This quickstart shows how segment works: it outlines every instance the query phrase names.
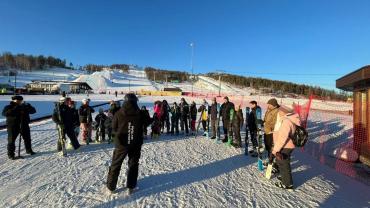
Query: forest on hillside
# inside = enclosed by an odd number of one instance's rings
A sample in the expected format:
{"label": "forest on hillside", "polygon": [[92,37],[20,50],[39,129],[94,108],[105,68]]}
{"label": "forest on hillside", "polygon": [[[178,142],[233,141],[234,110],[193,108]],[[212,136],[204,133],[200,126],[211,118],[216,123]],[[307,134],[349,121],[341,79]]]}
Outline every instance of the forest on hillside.
{"label": "forest on hillside", "polygon": [[181,82],[187,81],[191,78],[190,77],[189,73],[185,72],[170,70],[163,70],[151,67],[147,67],[144,69],[148,79],[152,81],[163,82],[167,80],[168,82],[172,81],[176,81]]}
{"label": "forest on hillside", "polygon": [[[220,74],[222,81],[228,83],[232,84],[239,87],[250,87],[255,89],[260,90],[266,93],[285,94],[291,93],[296,95],[307,96],[314,95],[323,99],[337,100],[346,101],[350,95],[342,91],[339,93],[334,90],[329,90],[316,86],[312,86],[294,83],[283,81],[272,80],[263,78],[247,77],[237,75],[227,74]],[[215,73],[209,73],[205,75],[214,79],[218,80],[219,74]]]}

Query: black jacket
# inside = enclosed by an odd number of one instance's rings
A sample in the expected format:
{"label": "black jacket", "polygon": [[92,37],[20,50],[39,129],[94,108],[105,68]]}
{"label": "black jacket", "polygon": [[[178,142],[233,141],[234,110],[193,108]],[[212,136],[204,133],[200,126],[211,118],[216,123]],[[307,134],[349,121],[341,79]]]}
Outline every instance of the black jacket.
{"label": "black jacket", "polygon": [[187,102],[185,101],[184,103],[180,103],[179,108],[180,106],[181,119],[187,119],[189,116],[189,106]]}
{"label": "black jacket", "polygon": [[252,108],[251,111],[248,116],[248,126],[249,130],[254,131],[258,130],[257,129],[257,125],[259,121],[258,121],[256,113],[257,108],[261,108],[258,106],[256,108]]}
{"label": "black jacket", "polygon": [[213,103],[210,108],[211,121],[212,120],[217,120],[218,112],[217,105],[218,105],[217,103]]}
{"label": "black jacket", "polygon": [[171,113],[172,117],[171,115],[171,120],[174,121],[179,119],[181,114],[180,111],[180,107],[178,106],[172,106],[171,109]]}
{"label": "black jacket", "polygon": [[30,122],[30,116],[28,115],[36,113],[36,109],[28,103],[26,104],[17,105],[16,103],[12,102],[10,102],[10,104],[4,107],[2,114],[6,119],[6,123],[9,129],[10,128],[19,128],[22,126],[28,125]]}
{"label": "black jacket", "polygon": [[129,102],[125,102],[124,106],[113,116],[112,130],[115,134],[115,141],[117,145],[133,147],[141,146],[143,143],[143,128],[149,126],[151,118],[147,116],[147,114],[140,110],[136,103]]}
{"label": "black jacket", "polygon": [[107,120],[108,117],[103,113],[102,114],[98,113],[100,114],[96,115],[95,120],[97,123],[97,127],[105,128],[105,124],[104,126],[106,120]]}
{"label": "black jacket", "polygon": [[242,109],[239,109],[238,111],[234,113],[234,117],[232,123],[233,121],[233,127],[236,128],[240,129],[244,122],[243,114]]}
{"label": "black jacket", "polygon": [[82,105],[79,109],[79,117],[80,123],[91,123],[92,121],[92,113],[96,112],[95,111],[92,107],[84,105]]}
{"label": "black jacket", "polygon": [[226,102],[228,103],[223,103],[220,108],[220,115],[222,118],[222,120],[230,121],[230,110],[233,109],[234,109],[234,104],[231,102]]}
{"label": "black jacket", "polygon": [[[56,124],[64,126],[64,128],[68,129],[72,129],[75,127],[76,123],[75,118],[76,120],[76,116],[73,111],[75,111],[75,109],[72,109],[66,105],[62,104],[56,103],[52,117],[52,119]],[[60,117],[62,118],[59,118],[59,114],[60,112]],[[59,107],[59,113],[58,110],[58,105]]]}
{"label": "black jacket", "polygon": [[192,120],[196,120],[197,115],[197,111],[196,104],[191,104],[190,109],[190,117]]}

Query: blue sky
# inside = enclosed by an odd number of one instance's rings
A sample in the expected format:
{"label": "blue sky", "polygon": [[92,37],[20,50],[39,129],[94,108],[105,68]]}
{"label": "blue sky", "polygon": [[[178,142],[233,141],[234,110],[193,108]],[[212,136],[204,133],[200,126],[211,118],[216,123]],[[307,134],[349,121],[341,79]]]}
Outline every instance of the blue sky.
{"label": "blue sky", "polygon": [[366,0],[349,1],[345,0],[224,0],[203,1],[199,0],[178,1],[174,0],[133,0],[129,1],[117,0],[87,0],[83,1],[73,0],[58,1],[54,0],[0,0],[0,52],[4,52],[51,55],[65,59],[79,65],[90,63],[101,64],[124,63],[152,66],[167,69],[190,71],[191,41],[195,43],[194,58],[194,70],[198,73],[220,70],[235,74],[268,78],[322,86],[326,88],[334,88],[336,79],[370,62],[370,1]]}

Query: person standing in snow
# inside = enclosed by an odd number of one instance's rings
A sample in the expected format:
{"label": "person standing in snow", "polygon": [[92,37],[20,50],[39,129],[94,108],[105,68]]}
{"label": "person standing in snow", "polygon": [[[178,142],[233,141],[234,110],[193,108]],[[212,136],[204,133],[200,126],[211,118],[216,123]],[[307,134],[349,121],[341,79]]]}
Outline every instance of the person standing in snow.
{"label": "person standing in snow", "polygon": [[5,106],[2,112],[2,114],[6,119],[8,138],[7,152],[9,159],[14,160],[15,158],[15,142],[19,134],[22,136],[27,154],[33,155],[36,153],[32,150],[30,130],[29,126],[30,120],[30,114],[36,113],[36,110],[31,104],[23,102],[23,97],[19,95],[12,96],[12,100],[9,105]]}
{"label": "person standing in snow", "polygon": [[296,127],[301,125],[299,115],[293,112],[293,110],[285,106],[279,107],[278,118],[274,130],[273,139],[274,145],[272,153],[275,157],[281,177],[277,178],[282,180],[275,183],[276,186],[285,189],[293,189],[293,182],[291,169],[290,162],[291,155],[295,147],[295,146],[291,138],[294,134]]}
{"label": "person standing in snow", "polygon": [[184,98],[181,98],[181,102],[179,106],[180,108],[180,112],[181,116],[180,117],[180,122],[181,130],[183,133],[184,129],[187,136],[189,133],[188,121],[189,115],[189,106],[187,102],[186,102]]}
{"label": "person standing in snow", "polygon": [[179,124],[180,114],[181,116],[180,111],[180,107],[176,104],[178,103],[174,102],[172,107],[171,110],[171,135],[174,135],[176,133],[177,136],[179,133]]}
{"label": "person standing in snow", "polygon": [[86,143],[92,142],[91,138],[92,130],[92,113],[96,112],[95,111],[92,107],[89,106],[89,101],[88,99],[84,99],[83,98],[81,107],[79,109],[79,119],[81,124],[80,126],[82,134],[82,140]]}
{"label": "person standing in snow", "polygon": [[204,98],[203,103],[199,108],[198,111],[199,112],[201,113],[201,121],[204,133],[203,136],[206,136],[206,132],[208,131],[209,117],[209,107],[208,103]]}
{"label": "person standing in snow", "polygon": [[[258,134],[257,136],[258,128],[257,130],[258,122],[257,116],[256,114],[257,108],[261,108],[257,105],[257,102],[255,101],[251,101],[250,104],[250,112],[248,116],[248,129],[250,134],[251,142],[252,140],[253,149],[250,151],[248,152],[251,153],[255,158],[257,155],[257,148],[258,144],[257,139]],[[248,146],[249,141],[246,140],[246,145]]]}
{"label": "person standing in snow", "polygon": [[236,148],[240,148],[242,147],[241,136],[240,132],[241,128],[244,124],[243,124],[244,122],[243,113],[241,108],[239,104],[235,109],[234,117],[233,118],[232,123],[233,127],[232,128],[234,137],[233,138],[233,143],[232,145]]}
{"label": "person standing in snow", "polygon": [[163,100],[162,102],[162,106],[161,110],[162,112],[161,123],[162,133],[164,133],[164,129],[166,126],[167,132],[168,135],[170,132],[170,124],[169,119],[170,121],[169,110],[170,112],[169,106],[167,100]]}
{"label": "person standing in snow", "polygon": [[273,144],[273,133],[277,118],[277,115],[279,111],[279,105],[276,99],[274,97],[267,102],[268,105],[267,110],[264,117],[264,134],[265,132],[264,138],[265,148],[268,153],[268,158],[270,158]]}
{"label": "person standing in snow", "polygon": [[213,98],[212,100],[212,104],[210,108],[210,113],[211,125],[212,135],[211,139],[215,139],[217,135],[217,128],[219,127],[215,125],[217,125],[218,113],[218,109],[217,105],[218,105],[216,98]]}
{"label": "person standing in snow", "polygon": [[[226,95],[224,98],[224,103],[221,105],[220,110],[220,115],[218,116],[222,117],[223,129],[224,135],[224,139],[221,141],[224,143],[228,141],[228,132],[230,124],[230,110],[234,108],[234,104],[231,102],[230,102],[228,97]],[[231,132],[230,132],[231,134],[233,133]]]}
{"label": "person standing in snow", "polygon": [[[73,109],[67,106],[66,99],[64,96],[59,99],[59,103],[56,103],[56,107],[53,112],[52,119],[60,128],[57,128],[59,132],[59,136],[65,137],[66,134],[69,138],[73,147],[76,151],[80,146],[75,133],[75,125]],[[57,151],[60,152],[62,151],[62,145],[61,141],[62,137],[58,139],[57,147]]]}
{"label": "person standing in snow", "polygon": [[113,153],[112,162],[108,172],[107,181],[106,186],[108,190],[112,192],[116,190],[117,183],[123,161],[128,154],[128,166],[126,186],[131,194],[137,185],[139,162],[141,154],[141,147],[143,143],[143,127],[147,127],[150,123],[150,118],[137,106],[138,99],[134,93],[125,94],[123,107],[118,111],[114,117],[112,129],[115,134],[115,148]]}
{"label": "person standing in snow", "polygon": [[96,115],[95,119],[97,127],[96,130],[96,134],[95,141],[100,142],[106,141],[105,140],[105,124],[104,126],[106,119],[107,121],[107,116],[105,115],[104,110],[103,108],[99,108],[99,113],[100,114]]}
{"label": "person standing in snow", "polygon": [[72,100],[70,100],[68,104],[67,102],[69,108],[71,109],[72,118],[73,128],[74,126],[74,131],[76,135],[76,137],[77,139],[80,131],[80,123],[79,118],[78,111],[75,106],[75,102]]}
{"label": "person standing in snow", "polygon": [[[146,117],[150,117],[149,111],[146,109],[146,106],[142,106],[141,110],[144,115],[145,113]],[[145,140],[147,137],[147,126],[143,126],[143,134]]]}
{"label": "person standing in snow", "polygon": [[195,134],[196,129],[195,124],[196,124],[197,110],[196,103],[193,101],[190,107],[190,123],[192,134]]}

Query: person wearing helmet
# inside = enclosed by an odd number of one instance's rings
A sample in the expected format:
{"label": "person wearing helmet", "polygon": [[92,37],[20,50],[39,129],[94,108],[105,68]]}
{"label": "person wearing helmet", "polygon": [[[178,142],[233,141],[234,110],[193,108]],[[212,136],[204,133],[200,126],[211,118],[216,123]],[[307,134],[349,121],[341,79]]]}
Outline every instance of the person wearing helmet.
{"label": "person wearing helmet", "polygon": [[8,155],[9,159],[13,160],[17,158],[15,158],[15,141],[19,134],[23,137],[26,153],[32,155],[36,153],[32,151],[31,142],[31,138],[29,125],[30,121],[30,114],[36,113],[35,108],[28,103],[23,102],[23,97],[19,95],[12,96],[12,100],[9,105],[5,106],[2,112],[2,114],[6,119],[8,138],[8,143],[7,147]]}
{"label": "person wearing helmet", "polygon": [[150,123],[150,119],[138,106],[138,100],[135,94],[130,93],[125,95],[123,107],[116,113],[113,119],[112,129],[115,136],[114,143],[115,141],[115,148],[113,154],[111,166],[109,168],[106,185],[108,190],[112,192],[116,189],[118,179],[123,161],[128,154],[128,167],[126,185],[131,195],[137,185],[139,161],[141,154],[141,147],[143,143],[143,128],[148,127]]}
{"label": "person wearing helmet", "polygon": [[88,143],[93,141],[91,139],[92,127],[92,113],[96,112],[95,111],[92,107],[89,106],[89,99],[86,99],[86,98],[82,100],[82,104],[80,108],[79,109],[79,114],[80,126],[82,133],[82,139],[86,144],[90,144]]}

